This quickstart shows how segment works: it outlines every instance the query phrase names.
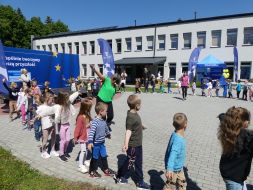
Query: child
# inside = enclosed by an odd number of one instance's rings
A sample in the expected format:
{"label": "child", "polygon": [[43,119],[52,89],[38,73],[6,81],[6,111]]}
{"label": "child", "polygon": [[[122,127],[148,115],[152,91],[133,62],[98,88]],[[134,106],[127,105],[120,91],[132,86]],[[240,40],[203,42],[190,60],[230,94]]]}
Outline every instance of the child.
{"label": "child", "polygon": [[[41,118],[42,131],[43,135],[42,144],[42,152],[41,157],[45,159],[47,159],[51,157],[52,156],[58,157],[59,155],[55,150],[55,143],[56,137],[55,128],[55,124],[53,120],[52,115],[54,114],[54,110],[52,106],[54,98],[52,94],[48,93],[45,94],[45,95],[40,98],[40,100],[43,104],[39,106],[36,112],[38,114],[35,119],[37,119]],[[50,156],[48,153],[46,149],[46,145],[48,140],[49,135],[51,135],[51,149]]]}
{"label": "child", "polygon": [[241,86],[240,81],[239,79],[238,82],[236,86],[237,96],[238,100],[240,95],[241,90]]}
{"label": "child", "polygon": [[229,84],[228,82],[228,98],[233,98],[232,91],[233,89],[231,80],[228,80]]}
{"label": "child", "polygon": [[35,136],[36,141],[39,142],[41,137],[41,120],[39,117],[35,117],[38,115],[37,114],[36,112],[39,106],[43,104],[42,103],[40,100],[40,96],[34,96],[33,114],[34,117],[33,124]]}
{"label": "child", "polygon": [[90,127],[91,115],[90,113],[92,105],[92,101],[86,98],[84,99],[83,99],[80,106],[80,110],[78,115],[76,119],[76,127],[74,133],[74,138],[75,144],[77,141],[80,145],[79,164],[78,172],[79,170],[81,173],[85,173],[89,171],[88,170],[84,164],[86,159],[86,143],[88,139],[87,136],[87,128],[89,128]]}
{"label": "child", "polygon": [[243,100],[247,101],[248,87],[248,83],[246,80],[245,83],[243,87],[243,93],[242,100]]}
{"label": "child", "polygon": [[250,121],[250,113],[247,109],[240,107],[230,107],[224,115],[225,116],[220,119],[220,123],[218,131],[218,138],[220,141],[222,149],[222,154],[220,160],[220,167],[219,165],[221,175],[226,185],[226,190],[232,190],[236,189],[247,190],[246,186],[245,181],[250,172],[251,164],[252,160],[253,146],[253,131],[248,129]]}
{"label": "child", "polygon": [[127,183],[126,175],[130,170],[133,166],[134,170],[137,188],[142,189],[150,189],[150,185],[144,182],[143,177],[143,172],[142,168],[143,158],[142,147],[143,127],[140,116],[137,112],[140,110],[141,102],[137,95],[130,95],[127,100],[128,105],[130,109],[127,113],[126,124],[126,130],[124,146],[123,146],[122,150],[127,153],[127,159],[124,163],[119,169],[116,176],[114,176],[116,183],[120,183],[123,184]]}
{"label": "child", "polygon": [[170,138],[165,157],[165,164],[166,174],[165,174],[167,179],[166,183],[163,189],[164,190],[176,189],[178,185],[180,190],[186,190],[187,185],[183,169],[184,164],[186,155],[186,145],[185,132],[187,125],[187,118],[185,114],[183,113],[176,113],[173,118],[173,126],[175,127],[175,131],[172,134]]}
{"label": "child", "polygon": [[216,81],[215,89],[216,97],[219,97],[219,93],[220,85],[219,80]]}
{"label": "child", "polygon": [[141,84],[140,83],[140,79],[138,78],[136,78],[135,83],[135,93],[141,93],[140,88]]}
{"label": "child", "polygon": [[197,82],[193,81],[192,86],[192,92],[195,97],[196,93],[195,95],[196,88],[196,83]]}
{"label": "child", "polygon": [[57,103],[59,104],[54,106],[55,110],[55,120],[57,124],[60,124],[60,132],[59,130],[60,136],[60,159],[63,161],[67,161],[67,157],[71,157],[70,156],[66,151],[69,144],[70,138],[70,116],[75,114],[75,109],[72,104],[77,97],[79,96],[79,92],[78,91],[69,96],[69,92],[60,92],[59,91]]}
{"label": "child", "polygon": [[20,92],[18,94],[17,106],[17,110],[15,111],[19,111],[20,109],[22,118],[22,123],[23,127],[27,127],[25,126],[26,124],[26,115],[28,108],[28,100],[27,95],[28,97],[29,90],[27,86],[23,86],[25,87],[22,87]]}
{"label": "child", "polygon": [[207,97],[212,97],[212,91],[213,85],[212,84],[212,80],[209,80],[208,84],[207,82],[207,89],[208,93]]}
{"label": "child", "polygon": [[31,83],[32,96],[33,95],[39,95],[40,96],[41,95],[41,91],[38,85],[37,86],[37,81],[35,80],[34,79]]}
{"label": "child", "polygon": [[163,78],[161,78],[160,81],[160,93],[164,93],[164,85]]}
{"label": "child", "polygon": [[[4,87],[8,90],[9,96],[9,113],[10,121],[14,120],[13,119],[13,114],[17,108],[17,104],[18,94],[17,84],[14,82],[11,83],[10,87],[8,87],[5,81],[5,79],[2,79]],[[19,115],[18,113],[18,115],[17,118]]]}
{"label": "child", "polygon": [[172,93],[171,87],[172,85],[171,80],[168,80],[167,85],[168,89],[168,93]]}
{"label": "child", "polygon": [[107,111],[107,105],[101,102],[98,102],[95,107],[95,111],[97,115],[92,121],[89,135],[88,140],[88,149],[92,152],[92,156],[89,171],[90,177],[95,178],[99,178],[102,176],[97,172],[98,166],[98,160],[100,156],[101,158],[102,170],[106,176],[110,176],[115,174],[115,172],[108,167],[107,156],[107,154],[105,144],[105,139],[106,137],[111,138],[110,134],[106,121],[105,122]]}

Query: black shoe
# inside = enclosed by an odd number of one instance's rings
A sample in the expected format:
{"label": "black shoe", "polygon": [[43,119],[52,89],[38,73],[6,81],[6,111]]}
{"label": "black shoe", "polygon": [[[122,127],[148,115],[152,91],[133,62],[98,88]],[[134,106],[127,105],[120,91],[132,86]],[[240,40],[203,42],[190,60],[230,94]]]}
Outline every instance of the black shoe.
{"label": "black shoe", "polygon": [[68,158],[72,157],[67,153],[65,153],[64,156]]}
{"label": "black shoe", "polygon": [[101,178],[101,175],[96,171],[91,171],[90,173],[90,177],[93,178]]}
{"label": "black shoe", "polygon": [[69,161],[68,160],[65,156],[66,155],[62,155],[58,157],[61,158],[59,159],[65,162]]}

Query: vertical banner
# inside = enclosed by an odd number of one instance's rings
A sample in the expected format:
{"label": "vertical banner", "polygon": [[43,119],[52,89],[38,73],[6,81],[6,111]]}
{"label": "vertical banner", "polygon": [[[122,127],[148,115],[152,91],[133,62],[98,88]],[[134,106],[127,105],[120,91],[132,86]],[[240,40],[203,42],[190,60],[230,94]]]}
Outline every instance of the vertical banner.
{"label": "vertical banner", "polygon": [[238,79],[238,51],[236,47],[233,48],[234,60],[234,67],[235,79],[235,83]]}
{"label": "vertical banner", "polygon": [[189,61],[188,67],[188,71],[189,81],[191,82],[195,76],[196,67],[198,62],[199,55],[201,50],[198,46],[197,48],[194,49],[191,54]]}
{"label": "vertical banner", "polygon": [[103,62],[103,66],[105,70],[105,74],[109,77],[111,77],[115,72],[115,68],[114,59],[113,55],[112,50],[109,44],[106,40],[99,38],[98,41],[99,47],[100,45],[100,49],[102,56]]}
{"label": "vertical banner", "polygon": [[8,93],[8,92],[3,85],[2,79],[3,81],[4,77],[7,81],[8,79],[7,69],[6,67],[5,56],[3,46],[1,40],[0,41],[0,92],[4,93]]}

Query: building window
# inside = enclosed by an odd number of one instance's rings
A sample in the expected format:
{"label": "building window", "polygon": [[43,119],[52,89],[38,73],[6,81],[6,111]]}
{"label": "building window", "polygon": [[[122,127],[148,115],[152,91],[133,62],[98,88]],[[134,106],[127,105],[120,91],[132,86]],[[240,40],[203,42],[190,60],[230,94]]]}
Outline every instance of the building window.
{"label": "building window", "polygon": [[154,36],[149,36],[145,37],[147,38],[147,50],[153,50],[154,46]]}
{"label": "building window", "polygon": [[221,47],[221,30],[214,30],[211,32],[212,36],[212,47]]}
{"label": "building window", "polygon": [[176,63],[170,63],[169,66],[169,78],[172,79],[176,79]]}
{"label": "building window", "polygon": [[166,36],[164,35],[158,35],[158,49],[161,50],[165,50],[165,42]]}
{"label": "building window", "polygon": [[72,43],[68,43],[69,53],[70,54],[72,54]]}
{"label": "building window", "polygon": [[247,27],[245,28],[244,29],[244,44],[247,44],[252,45],[253,43],[253,27]]}
{"label": "building window", "polygon": [[112,50],[112,40],[107,40],[108,43]]}
{"label": "building window", "polygon": [[240,79],[250,79],[251,71],[251,62],[241,62]]}
{"label": "building window", "polygon": [[49,51],[52,52],[52,45],[50,43],[48,46]]}
{"label": "building window", "polygon": [[117,49],[117,53],[121,53],[122,51],[122,45],[121,41],[123,40],[120,39],[116,39]]}
{"label": "building window", "polygon": [[104,74],[103,73],[103,64],[100,64],[98,65],[100,73]]}
{"label": "building window", "polygon": [[40,46],[36,46],[37,50],[40,50]]}
{"label": "building window", "polygon": [[178,49],[178,34],[172,34],[170,35],[171,43],[171,49]]}
{"label": "building window", "polygon": [[182,63],[182,73],[187,72],[188,72],[188,63]]}
{"label": "building window", "polygon": [[90,41],[90,54],[93,54],[91,55],[95,54],[95,41]]}
{"label": "building window", "polygon": [[193,34],[189,33],[185,33],[183,34],[184,44],[184,49],[191,49],[191,35]]}
{"label": "building window", "polygon": [[87,76],[87,64],[82,64],[83,72],[83,76]]}
{"label": "building window", "polygon": [[83,50],[83,54],[86,55],[87,55],[87,42],[82,42]]}
{"label": "building window", "polygon": [[227,32],[227,45],[230,46],[237,46],[237,29],[236,28],[234,29],[228,29]]}
{"label": "building window", "polygon": [[233,79],[234,71],[234,62],[226,62],[227,69],[229,70],[229,76],[230,74],[229,79]]}
{"label": "building window", "polygon": [[206,32],[204,31],[200,31],[202,32],[197,32],[197,47],[204,48],[206,47]]}
{"label": "building window", "polygon": [[63,43],[61,44],[62,52],[63,53],[65,53],[65,44]]}
{"label": "building window", "polygon": [[79,54],[79,42],[75,42],[76,52],[76,54]]}
{"label": "building window", "polygon": [[55,46],[55,51],[58,52],[58,44],[53,45]]}
{"label": "building window", "polygon": [[45,52],[46,50],[46,45],[42,45],[42,48]]}
{"label": "building window", "polygon": [[142,37],[136,37],[136,50],[138,51],[142,51]]}
{"label": "building window", "polygon": [[125,38],[126,46],[126,51],[132,51],[132,45],[131,38]]}

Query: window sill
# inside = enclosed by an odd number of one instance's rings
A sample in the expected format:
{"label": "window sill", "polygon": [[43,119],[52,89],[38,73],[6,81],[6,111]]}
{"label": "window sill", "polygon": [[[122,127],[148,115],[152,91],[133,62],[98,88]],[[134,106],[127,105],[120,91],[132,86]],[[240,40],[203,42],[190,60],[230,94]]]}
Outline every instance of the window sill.
{"label": "window sill", "polygon": [[225,45],[225,47],[236,47],[233,45]]}
{"label": "window sill", "polygon": [[126,50],[123,52],[131,52],[131,50]]}
{"label": "window sill", "polygon": [[146,49],[148,50],[144,50],[147,51],[153,51],[153,49]]}
{"label": "window sill", "polygon": [[242,44],[242,46],[253,46],[253,44]]}
{"label": "window sill", "polygon": [[182,48],[182,50],[191,50],[191,48]]}
{"label": "window sill", "polygon": [[141,52],[143,50],[135,50],[135,52]]}
{"label": "window sill", "polygon": [[178,50],[178,48],[171,48],[168,50]]}
{"label": "window sill", "polygon": [[97,53],[97,55],[101,55],[101,53]]}
{"label": "window sill", "polygon": [[113,53],[116,54],[123,54],[120,52],[115,52],[117,53]]}
{"label": "window sill", "polygon": [[87,54],[79,54],[82,56],[87,56]]}
{"label": "window sill", "polygon": [[157,49],[157,51],[164,51],[166,49]]}
{"label": "window sill", "polygon": [[91,55],[96,55],[94,54],[88,54]]}
{"label": "window sill", "polygon": [[210,46],[210,48],[222,48],[219,46]]}

